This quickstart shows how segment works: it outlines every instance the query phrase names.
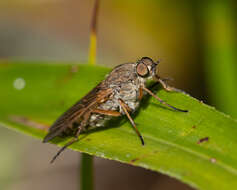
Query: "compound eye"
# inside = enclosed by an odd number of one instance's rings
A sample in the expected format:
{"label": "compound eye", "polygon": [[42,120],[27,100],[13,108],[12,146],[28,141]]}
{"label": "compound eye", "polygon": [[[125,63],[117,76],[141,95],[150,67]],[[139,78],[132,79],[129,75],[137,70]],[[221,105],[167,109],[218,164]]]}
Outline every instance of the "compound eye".
{"label": "compound eye", "polygon": [[141,59],[141,63],[142,62],[147,65],[153,65],[154,63],[152,59],[148,57],[144,57]]}
{"label": "compound eye", "polygon": [[147,67],[144,63],[139,63],[136,68],[137,74],[142,77],[146,77],[149,73],[149,71]]}

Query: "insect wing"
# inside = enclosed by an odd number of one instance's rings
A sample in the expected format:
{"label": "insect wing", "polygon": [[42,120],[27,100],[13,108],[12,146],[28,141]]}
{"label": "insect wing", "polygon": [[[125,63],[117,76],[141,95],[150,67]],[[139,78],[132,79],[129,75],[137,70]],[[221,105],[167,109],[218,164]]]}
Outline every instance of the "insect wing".
{"label": "insect wing", "polygon": [[75,121],[79,121],[84,115],[86,113],[96,108],[99,104],[104,102],[106,98],[110,96],[112,93],[112,89],[108,88],[107,89],[100,83],[85,96],[70,108],[55,121],[54,124],[50,127],[49,132],[45,137],[43,141],[44,143],[49,141],[55,137],[58,136],[64,132],[66,128],[71,126]]}

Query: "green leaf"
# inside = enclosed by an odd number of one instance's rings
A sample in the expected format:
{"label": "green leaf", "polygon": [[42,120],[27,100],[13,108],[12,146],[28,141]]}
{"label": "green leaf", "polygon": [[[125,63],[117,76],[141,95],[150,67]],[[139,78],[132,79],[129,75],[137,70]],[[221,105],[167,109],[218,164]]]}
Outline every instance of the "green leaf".
{"label": "green leaf", "polygon": [[[120,118],[121,121],[102,129],[92,131],[81,135],[79,141],[70,147],[74,150],[138,166],[160,172],[172,176],[197,188],[204,189],[234,189],[237,185],[237,122],[226,115],[217,111],[216,110],[189,96],[181,93],[170,93],[163,90],[158,90],[158,96],[170,104],[182,109],[188,109],[189,113],[183,113],[171,110],[158,102],[153,98],[143,101],[141,108],[135,116],[135,121],[145,140],[145,146],[142,146],[140,141],[133,129],[127,120]],[[1,83],[0,104],[0,124],[11,129],[36,137],[42,140],[46,133],[46,126],[48,126],[63,112],[81,98],[100,81],[104,79],[104,76],[108,73],[110,69],[98,66],[80,65],[76,67],[69,64],[34,64],[12,63],[10,64],[2,62],[0,65],[0,79]],[[69,139],[61,139],[59,138],[53,141],[61,146]],[[199,140],[208,136],[208,140],[198,144]],[[64,159],[62,155],[59,159]],[[55,153],[56,152],[52,152],[52,157]]]}

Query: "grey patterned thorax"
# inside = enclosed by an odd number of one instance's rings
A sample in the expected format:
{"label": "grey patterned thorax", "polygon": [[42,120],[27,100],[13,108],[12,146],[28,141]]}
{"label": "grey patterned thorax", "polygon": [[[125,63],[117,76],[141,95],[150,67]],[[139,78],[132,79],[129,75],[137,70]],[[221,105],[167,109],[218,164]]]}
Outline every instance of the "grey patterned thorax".
{"label": "grey patterned thorax", "polygon": [[[108,100],[102,104],[98,107],[99,109],[108,110],[112,110],[119,111],[120,113],[124,115],[124,113],[119,103],[119,99],[122,99],[129,107],[132,111],[132,112],[136,111],[139,106],[139,102],[138,98],[139,94],[139,87],[140,85],[144,85],[145,81],[145,80],[137,75],[135,71],[136,67],[136,63],[126,63],[128,64],[123,64],[116,67],[112,70],[112,71],[102,83],[104,83],[108,87],[113,89],[113,99],[109,100]],[[100,127],[104,126],[105,122],[111,118],[110,116],[106,116],[95,113],[91,115],[88,128]]]}

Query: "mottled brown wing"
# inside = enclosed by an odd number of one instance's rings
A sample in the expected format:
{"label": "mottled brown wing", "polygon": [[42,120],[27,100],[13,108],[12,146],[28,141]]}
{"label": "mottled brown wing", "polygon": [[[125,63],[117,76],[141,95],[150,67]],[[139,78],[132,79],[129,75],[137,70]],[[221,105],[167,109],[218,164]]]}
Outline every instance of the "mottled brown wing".
{"label": "mottled brown wing", "polygon": [[49,132],[45,137],[43,141],[43,142],[47,142],[54,138],[55,137],[60,135],[65,131],[67,127],[71,126],[74,122],[79,120],[86,112],[96,108],[99,104],[103,103],[112,93],[112,89],[108,88],[105,88],[102,83],[100,83],[85,96],[81,99],[64,113],[57,119],[51,127],[50,126]]}

